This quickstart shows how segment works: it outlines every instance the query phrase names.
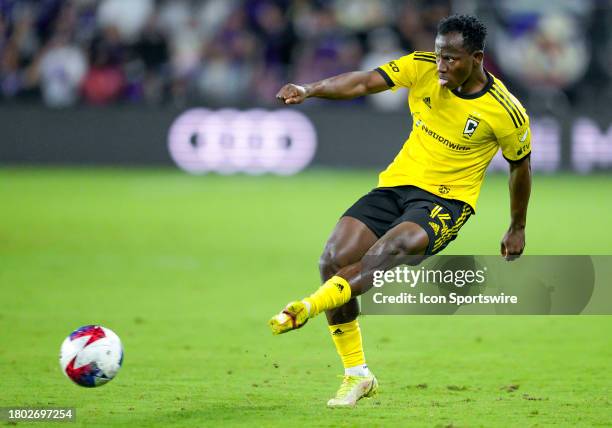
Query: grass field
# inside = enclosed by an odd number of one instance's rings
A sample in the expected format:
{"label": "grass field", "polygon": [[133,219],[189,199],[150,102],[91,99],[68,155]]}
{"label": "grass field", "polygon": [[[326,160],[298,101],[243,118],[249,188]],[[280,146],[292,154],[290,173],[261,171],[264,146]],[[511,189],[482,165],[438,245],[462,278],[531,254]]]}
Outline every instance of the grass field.
{"label": "grass field", "polygon": [[[284,426],[610,426],[612,422],[611,388],[612,382],[612,317],[579,316],[517,317],[364,317],[361,321],[368,361],[381,382],[381,394],[351,410],[327,410],[324,402],[333,395],[340,381],[341,367],[321,316],[299,332],[272,338],[266,326],[267,319],[290,299],[302,296],[318,287],[317,259],[327,236],[343,209],[375,184],[375,172],[312,171],[292,178],[264,177],[193,177],[171,170],[55,169],[2,169],[0,175],[0,406],[75,406],[78,426],[122,426]],[[527,254],[610,254],[612,250],[612,177],[582,176],[535,176],[527,235]],[[93,390],[74,386],[60,371],[57,356],[62,339],[75,327],[96,322],[115,330],[124,341],[125,359],[122,371],[111,384]],[[477,215],[470,220],[446,253],[496,254],[509,219],[506,176],[491,176],[485,183]]]}

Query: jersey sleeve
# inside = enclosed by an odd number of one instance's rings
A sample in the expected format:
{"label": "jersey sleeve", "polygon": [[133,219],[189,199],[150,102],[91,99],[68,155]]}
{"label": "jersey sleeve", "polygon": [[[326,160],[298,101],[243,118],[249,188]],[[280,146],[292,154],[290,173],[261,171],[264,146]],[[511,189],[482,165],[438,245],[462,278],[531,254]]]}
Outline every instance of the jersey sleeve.
{"label": "jersey sleeve", "polygon": [[505,159],[511,162],[519,161],[531,153],[531,133],[528,120],[526,120],[524,124],[521,126],[512,130],[509,134],[498,138],[498,142],[500,146]]}
{"label": "jersey sleeve", "polygon": [[390,89],[395,90],[403,87],[406,88],[412,88],[418,80],[418,68],[414,58],[414,53],[412,53],[384,64],[375,69],[385,80]]}

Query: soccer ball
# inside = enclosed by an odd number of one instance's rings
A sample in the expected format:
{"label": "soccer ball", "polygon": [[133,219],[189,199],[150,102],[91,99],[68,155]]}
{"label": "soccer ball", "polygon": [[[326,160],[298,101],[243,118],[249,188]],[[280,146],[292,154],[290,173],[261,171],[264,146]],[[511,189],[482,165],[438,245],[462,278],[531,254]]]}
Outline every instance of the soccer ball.
{"label": "soccer ball", "polygon": [[110,329],[97,325],[88,325],[79,328],[70,334],[62,344],[60,354],[60,364],[63,371],[69,378],[77,384],[84,387],[97,387],[105,384],[115,377],[123,362],[123,349],[119,337]]}

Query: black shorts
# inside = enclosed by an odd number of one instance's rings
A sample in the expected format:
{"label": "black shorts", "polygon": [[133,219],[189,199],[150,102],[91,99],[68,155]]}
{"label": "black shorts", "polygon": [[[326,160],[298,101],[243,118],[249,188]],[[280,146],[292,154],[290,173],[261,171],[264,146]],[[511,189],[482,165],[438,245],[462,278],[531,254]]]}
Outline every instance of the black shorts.
{"label": "black shorts", "polygon": [[473,212],[470,205],[462,201],[442,198],[414,186],[376,188],[361,198],[342,215],[358,219],[371,229],[379,239],[390,229],[403,222],[409,221],[420,225],[427,233],[429,237],[429,243],[426,253],[428,255],[436,254],[447,246],[457,235],[459,230],[467,220]]}

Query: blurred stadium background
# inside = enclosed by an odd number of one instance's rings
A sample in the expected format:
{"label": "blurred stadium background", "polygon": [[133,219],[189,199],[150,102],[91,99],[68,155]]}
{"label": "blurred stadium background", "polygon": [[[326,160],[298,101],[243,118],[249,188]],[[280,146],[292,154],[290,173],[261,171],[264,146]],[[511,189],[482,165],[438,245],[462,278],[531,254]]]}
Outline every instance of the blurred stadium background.
{"label": "blurred stadium background", "polygon": [[[612,140],[609,101],[612,96],[612,10],[609,1],[554,0],[550,2],[465,0],[461,1],[337,0],[322,1],[258,0],[163,1],[145,0],[59,0],[29,1],[3,0],[0,4],[0,111],[8,126],[3,126],[3,162],[172,164],[166,149],[166,137],[172,121],[189,107],[226,108],[278,108],[273,95],[286,82],[308,82],[353,69],[370,69],[412,50],[432,50],[437,20],[453,12],[476,13],[489,26],[486,67],[505,82],[530,111],[534,136],[540,147],[534,154],[534,168],[539,171],[576,170],[583,172],[612,168]],[[381,167],[395,154],[411,127],[406,117],[406,92],[399,91],[343,103],[311,100],[301,109],[315,126],[319,144],[313,165]],[[228,146],[224,137],[235,138],[231,131],[214,135]],[[491,169],[506,169],[499,157]]]}
{"label": "blurred stadium background", "polygon": [[[307,82],[354,69],[370,69],[414,49],[432,50],[437,20],[451,13],[475,13],[489,26],[485,66],[504,81],[529,110],[532,125],[534,182],[527,234],[527,254],[611,254],[612,130],[612,6],[608,0],[495,1],[271,0],[154,1],[150,0],[0,0],[0,374],[0,405],[77,405],[79,424],[90,426],[132,426],[271,425],[320,420],[324,402],[335,390],[339,364],[321,318],[294,335],[272,339],[264,323],[283,303],[314,289],[318,285],[317,258],[338,216],[356,199],[375,185],[377,172],[395,156],[412,127],[403,91],[343,102],[316,100],[286,110],[273,97],[284,82]],[[419,426],[592,426],[610,423],[610,317],[365,317],[366,353],[384,387],[380,397],[351,413],[326,414],[322,426],[378,426],[390,423]],[[123,337],[127,365],[111,385],[94,391],[77,389],[61,376],[56,359],[62,338],[79,325],[105,324]],[[478,211],[446,253],[496,254],[508,220],[507,165],[496,157],[484,186]]]}

